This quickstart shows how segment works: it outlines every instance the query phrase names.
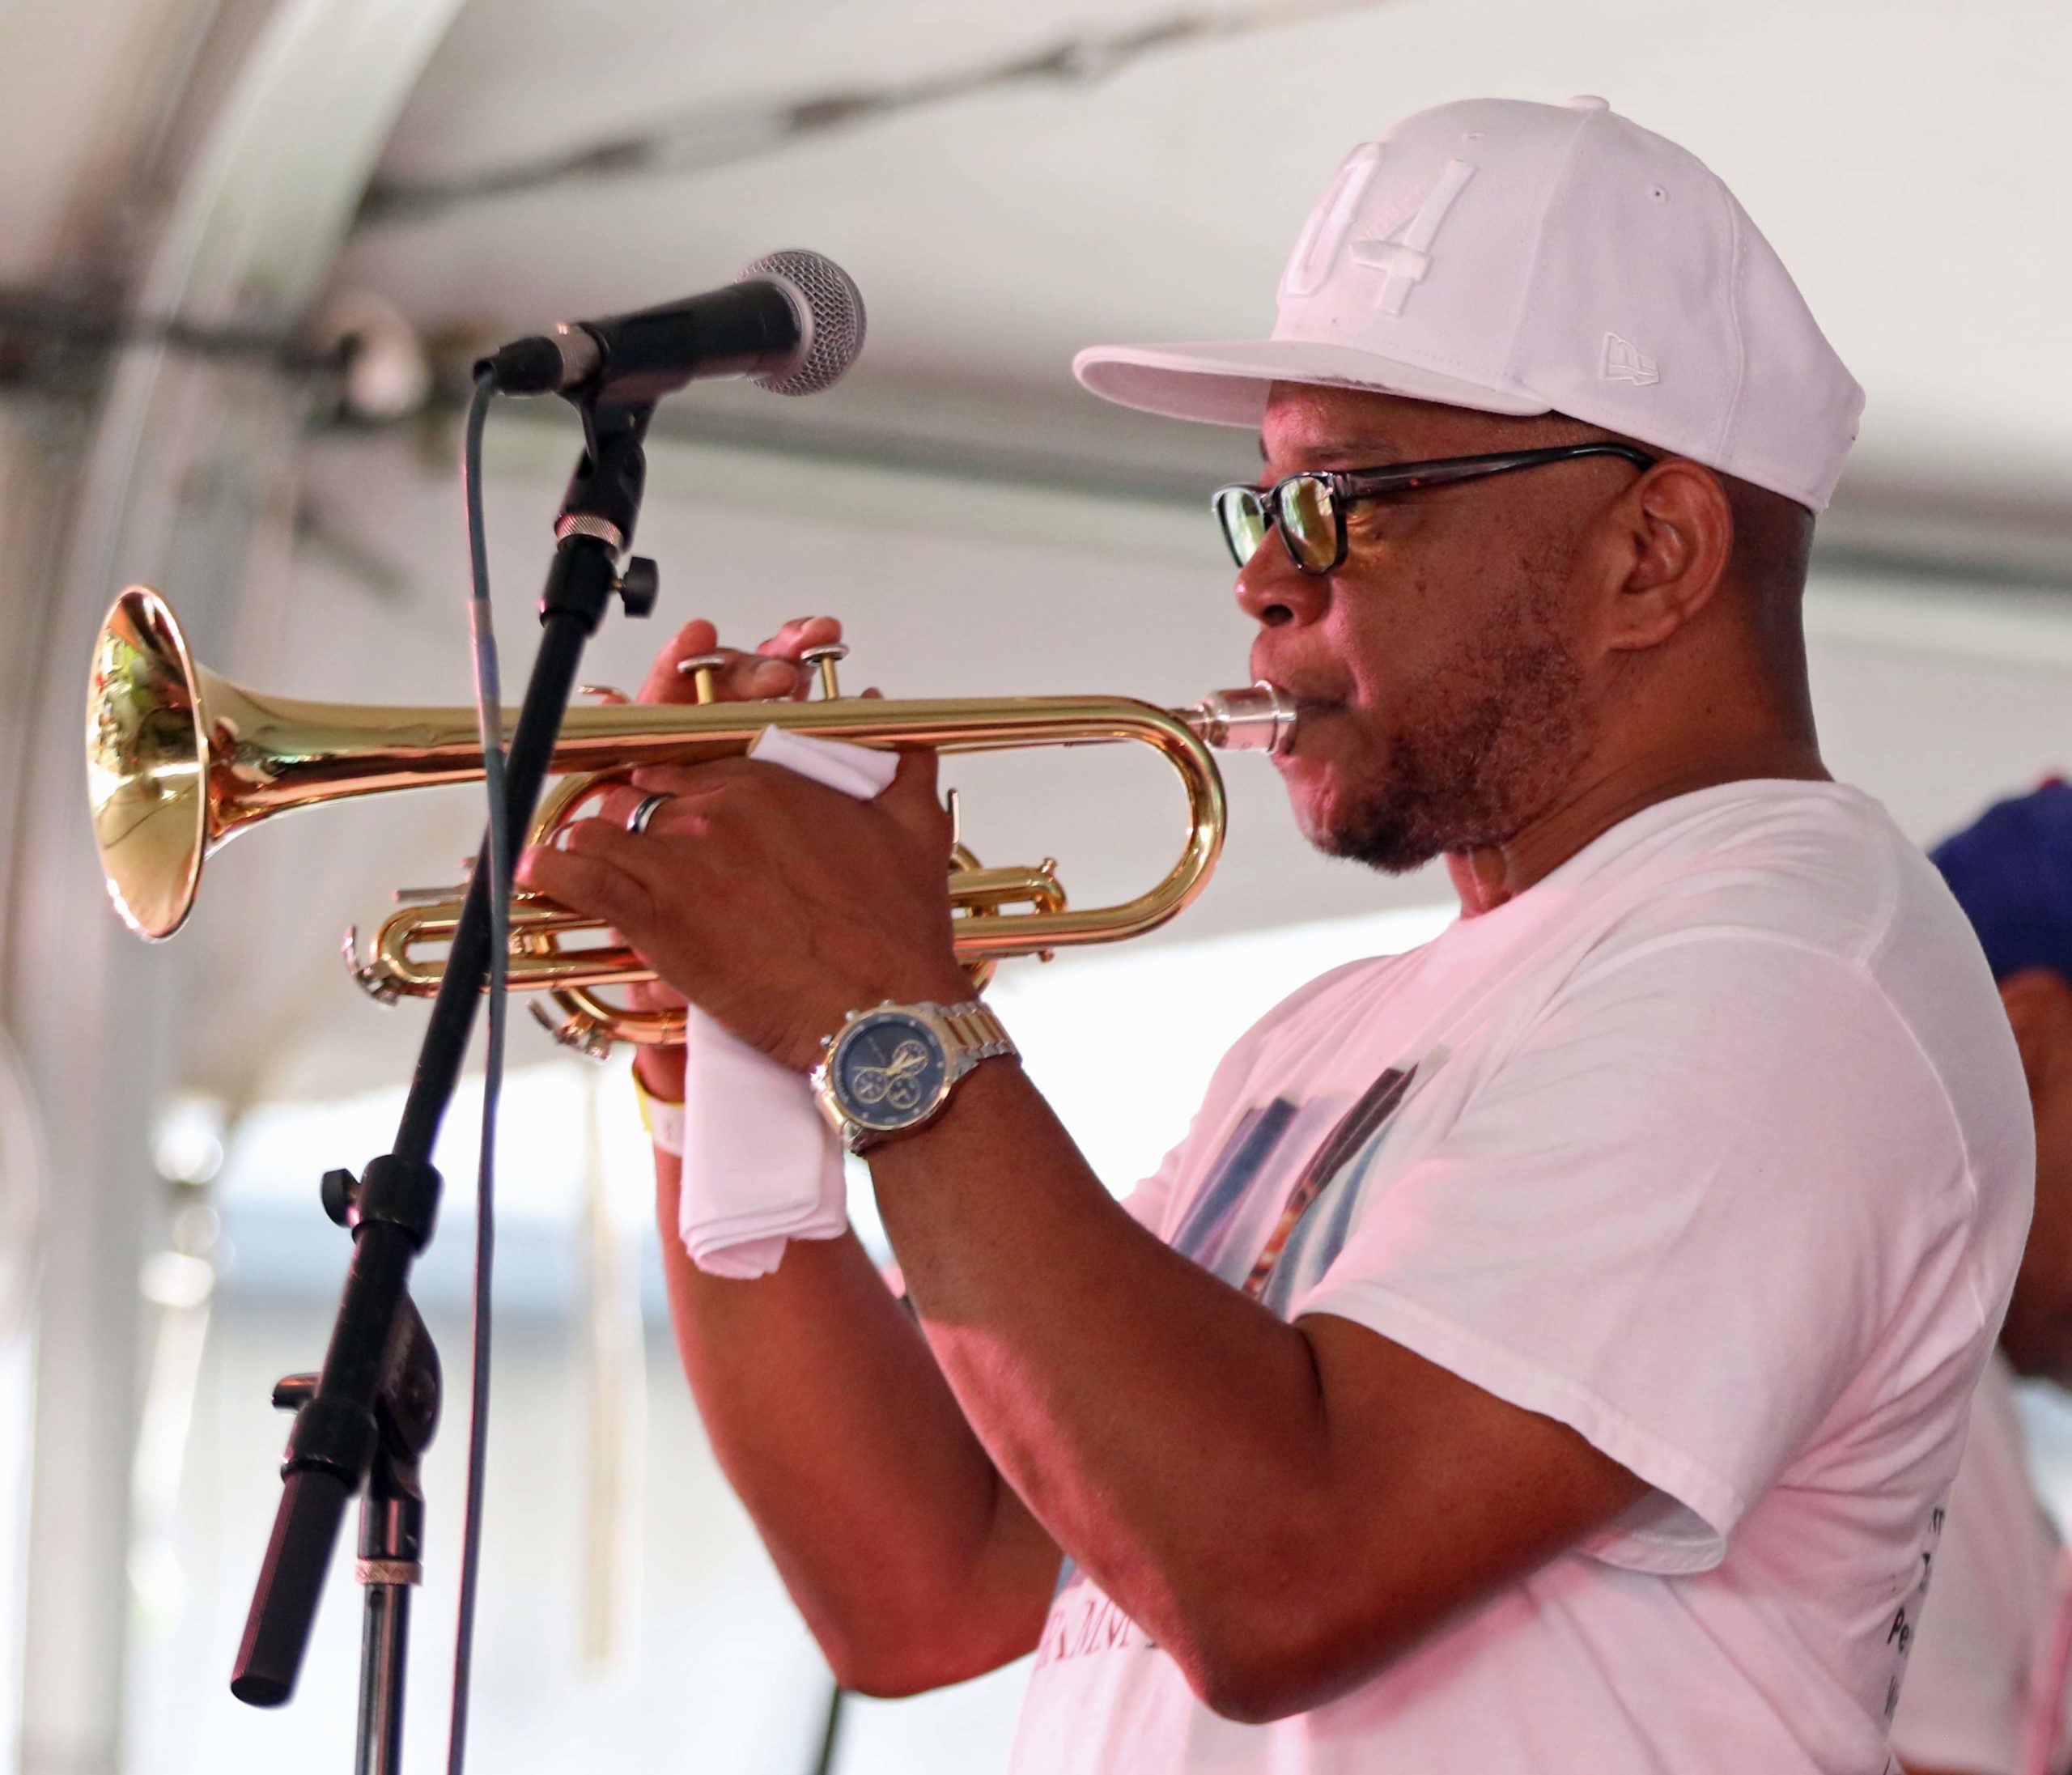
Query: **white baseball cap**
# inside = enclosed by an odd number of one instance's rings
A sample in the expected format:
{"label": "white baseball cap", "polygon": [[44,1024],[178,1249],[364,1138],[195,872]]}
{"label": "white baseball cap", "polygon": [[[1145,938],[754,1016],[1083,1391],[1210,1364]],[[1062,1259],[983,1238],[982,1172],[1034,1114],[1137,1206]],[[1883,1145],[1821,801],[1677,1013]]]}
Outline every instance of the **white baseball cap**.
{"label": "white baseball cap", "polygon": [[1563,107],[1505,100],[1471,100],[1427,109],[1352,151],[1307,222],[1282,277],[1275,327],[1268,340],[1088,348],[1073,364],[1081,382],[1104,398],[1173,417],[1256,427],[1273,381],[1367,389],[1482,411],[1525,415],[1556,411],[1746,479],[1819,511],[1827,505],[1857,430],[1863,393],[1825,338],[1775,253],[1721,180],[1687,151],[1613,113],[1604,100],[1583,96]]}

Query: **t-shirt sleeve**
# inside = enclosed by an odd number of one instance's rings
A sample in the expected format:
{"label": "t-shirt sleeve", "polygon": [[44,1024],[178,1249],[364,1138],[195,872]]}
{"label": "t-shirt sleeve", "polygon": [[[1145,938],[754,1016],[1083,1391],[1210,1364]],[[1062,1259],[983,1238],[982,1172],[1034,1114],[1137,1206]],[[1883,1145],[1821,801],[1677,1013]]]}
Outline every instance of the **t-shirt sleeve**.
{"label": "t-shirt sleeve", "polygon": [[[1657,939],[1586,964],[1474,1085],[1450,1131],[1374,1200],[1297,1312],[1331,1314],[1364,1324],[1510,1403],[1566,1423],[1654,1488],[1655,1496],[1590,1551],[1616,1564],[1667,1573],[1716,1565],[1734,1525],[1807,1444],[1912,1292],[1927,1286],[1964,1296],[1963,1242],[1972,1187],[1953,1115],[1931,1067],[1872,978],[1843,959],[1757,934],[1709,932]],[[1973,1340],[1984,1313],[1959,1302]]]}

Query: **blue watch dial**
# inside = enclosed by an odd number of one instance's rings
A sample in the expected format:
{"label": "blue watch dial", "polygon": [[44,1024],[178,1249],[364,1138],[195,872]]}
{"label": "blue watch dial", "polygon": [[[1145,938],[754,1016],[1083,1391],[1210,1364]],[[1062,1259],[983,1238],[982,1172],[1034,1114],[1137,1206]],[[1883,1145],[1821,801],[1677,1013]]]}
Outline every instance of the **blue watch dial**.
{"label": "blue watch dial", "polygon": [[909,1127],[923,1118],[939,1102],[947,1089],[948,1058],[939,1038],[927,1025],[902,1010],[867,1013],[846,1030],[831,1059],[832,1086],[841,1107],[851,1120],[868,1129],[890,1130]]}

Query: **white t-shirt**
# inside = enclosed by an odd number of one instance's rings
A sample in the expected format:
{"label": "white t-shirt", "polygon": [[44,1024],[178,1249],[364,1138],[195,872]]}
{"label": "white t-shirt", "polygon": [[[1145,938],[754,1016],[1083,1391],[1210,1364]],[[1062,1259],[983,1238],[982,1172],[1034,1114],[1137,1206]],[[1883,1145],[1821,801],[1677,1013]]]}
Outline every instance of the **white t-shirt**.
{"label": "white t-shirt", "polygon": [[[1932,1577],[1932,1598],[1911,1655],[1905,1691],[1892,1727],[1894,1749],[1911,1766],[1975,1775],[2015,1775],[2030,1705],[2031,1678],[2045,1657],[2057,1606],[2059,1540],[2034,1493],[2014,1391],[2012,1370],[1996,1352],[1974,1398],[1970,1429]],[[2061,1709],[2053,1769],[2072,1767],[2072,1709]]]}
{"label": "white t-shirt", "polygon": [[1229,1282],[1251,1277],[1291,1204],[1307,1202],[1259,1293],[1284,1318],[1326,1312],[1365,1324],[1504,1399],[1567,1423],[1654,1488],[1625,1520],[1508,1590],[1335,1703],[1265,1726],[1229,1722],[1197,1701],[1167,1656],[1069,1562],[1039,1645],[1013,1759],[1019,1775],[1376,1775],[1877,1774],[1973,1389],[2002,1318],[2027,1222],[2034,1140],[2012,1035],[1972,934],[1933,869],[1867,796],[1838,785],[1747,781],[1672,799],[1619,825],[1525,894],[1404,956],[1354,963],[1304,987],[1246,1035],[1220,1066],[1187,1137],[1130,1202],[1139,1219]]}

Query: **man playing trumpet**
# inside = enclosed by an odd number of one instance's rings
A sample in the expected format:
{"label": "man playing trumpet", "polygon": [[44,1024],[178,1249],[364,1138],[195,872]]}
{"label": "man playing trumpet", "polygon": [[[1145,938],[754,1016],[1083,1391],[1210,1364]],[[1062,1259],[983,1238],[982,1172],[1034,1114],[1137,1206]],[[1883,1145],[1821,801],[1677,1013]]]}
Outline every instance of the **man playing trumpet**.
{"label": "man playing trumpet", "polygon": [[[526,884],[615,924],[669,984],[738,1038],[801,1076],[825,1060],[829,1107],[864,1154],[913,1310],[901,1310],[852,1236],[792,1242],[774,1273],[747,1281],[703,1274],[676,1245],[677,1164],[657,1154],[672,1302],[684,1362],[718,1454],[841,1680],[885,1695],[953,1683],[1035,1650],[1015,1766],[1031,1771],[1858,1772],[1887,1766],[1887,1737],[1976,1382],[2003,1313],[2027,1213],[2030,1133],[2020,1066],[1978,946],[1933,871],[1870,799],[1828,779],[1815,741],[1798,614],[1810,537],[1852,439],[1861,397],[1764,240],[1716,177],[1682,151],[1586,99],[1564,108],[1480,100],[1423,113],[1348,158],[1295,245],[1272,340],[1085,352],[1077,369],[1095,393],[1181,417],[1257,426],[1263,475],[1216,496],[1259,675],[1293,695],[1301,717],[1280,768],[1302,830],[1322,849],[1392,872],[1448,856],[1464,916],[1421,951],[1345,966],[1301,990],[1238,1042],[1161,1171],[1119,1204],[1000,1042],[972,1034],[942,886],[950,835],[923,754],[868,802],[749,760],[653,770],[520,870]],[[877,1007],[932,1072],[915,1115],[864,1102],[851,1014]],[[839,632],[821,618],[727,659],[723,694],[783,695],[801,652]],[[663,652],[647,694],[681,699],[676,663],[718,643],[694,622]],[[681,1097],[681,1059],[649,1049],[637,1064],[653,1098]]]}

